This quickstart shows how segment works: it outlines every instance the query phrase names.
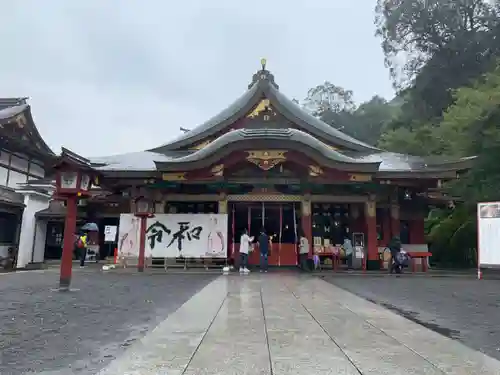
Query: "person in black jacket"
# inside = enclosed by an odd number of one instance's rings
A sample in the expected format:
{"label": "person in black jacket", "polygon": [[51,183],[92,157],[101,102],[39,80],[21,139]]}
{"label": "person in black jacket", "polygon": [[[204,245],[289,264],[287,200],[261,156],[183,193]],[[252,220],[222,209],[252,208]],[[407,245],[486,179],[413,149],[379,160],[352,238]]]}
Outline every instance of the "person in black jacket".
{"label": "person in black jacket", "polygon": [[391,240],[388,245],[388,247],[391,253],[391,262],[390,271],[391,275],[395,270],[396,272],[397,273],[401,273],[401,266],[398,262],[398,255],[401,251],[401,247],[402,245],[399,236],[394,236]]}
{"label": "person in black jacket", "polygon": [[268,268],[268,258],[270,249],[269,248],[269,237],[266,232],[264,228],[262,228],[261,232],[258,238],[259,249],[260,253],[260,272],[267,272]]}

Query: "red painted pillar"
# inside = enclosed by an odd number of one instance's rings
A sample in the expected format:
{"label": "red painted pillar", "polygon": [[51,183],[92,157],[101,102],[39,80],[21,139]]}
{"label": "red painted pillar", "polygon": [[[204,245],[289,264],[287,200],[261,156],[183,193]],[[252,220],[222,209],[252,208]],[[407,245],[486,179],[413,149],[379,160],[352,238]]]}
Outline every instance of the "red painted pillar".
{"label": "red painted pillar", "polygon": [[313,254],[313,247],[312,230],[311,207],[311,202],[305,199],[300,203],[302,203],[301,212],[301,227],[303,232],[305,236],[308,240],[310,246],[309,249],[309,257],[312,258]]}
{"label": "red painted pillar", "polygon": [[400,236],[401,232],[400,215],[400,209],[399,205],[395,204],[391,204],[390,213],[390,218],[391,238],[395,236],[401,237]]}
{"label": "red painted pillar", "polygon": [[366,265],[367,269],[379,269],[380,265],[378,251],[376,220],[376,203],[373,199],[365,203],[365,218],[367,238],[366,237],[367,255],[367,260]]}
{"label": "red painted pillar", "polygon": [[75,237],[77,214],[77,195],[72,195],[67,198],[66,203],[66,212],[64,234],[64,238],[62,256],[60,270],[60,277],[59,290],[64,291],[68,291],[70,287],[72,275],[72,268],[73,254],[75,243]]}
{"label": "red painted pillar", "polygon": [[387,246],[391,238],[392,228],[392,222],[389,210],[384,210],[383,225],[383,237],[381,243],[382,246]]}
{"label": "red painted pillar", "polygon": [[413,244],[424,244],[426,243],[425,232],[425,228],[424,219],[422,218],[418,218],[410,221],[410,243]]}
{"label": "red painted pillar", "polygon": [[138,270],[138,272],[142,272],[144,271],[145,259],[145,248],[147,224],[147,216],[141,216],[140,219],[140,228],[139,249]]}

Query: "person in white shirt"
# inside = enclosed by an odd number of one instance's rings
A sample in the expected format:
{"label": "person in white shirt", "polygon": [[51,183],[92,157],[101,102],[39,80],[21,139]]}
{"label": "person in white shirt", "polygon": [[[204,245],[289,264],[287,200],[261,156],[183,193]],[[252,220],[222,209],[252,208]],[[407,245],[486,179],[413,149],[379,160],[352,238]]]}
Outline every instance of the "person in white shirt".
{"label": "person in white shirt", "polygon": [[345,252],[346,258],[347,256],[347,265],[349,271],[353,268],[353,261],[354,251],[352,243],[348,236],[346,235],[344,239],[344,242],[342,246]]}
{"label": "person in white shirt", "polygon": [[300,233],[299,246],[299,261],[300,267],[303,271],[307,271],[309,270],[308,263],[309,252],[310,248],[308,239],[307,238],[303,232]]}
{"label": "person in white shirt", "polygon": [[246,273],[250,272],[248,268],[248,256],[250,251],[251,245],[254,239],[254,238],[249,236],[248,234],[248,230],[244,229],[240,239],[240,250],[239,248],[240,256],[240,267],[239,269],[240,273]]}

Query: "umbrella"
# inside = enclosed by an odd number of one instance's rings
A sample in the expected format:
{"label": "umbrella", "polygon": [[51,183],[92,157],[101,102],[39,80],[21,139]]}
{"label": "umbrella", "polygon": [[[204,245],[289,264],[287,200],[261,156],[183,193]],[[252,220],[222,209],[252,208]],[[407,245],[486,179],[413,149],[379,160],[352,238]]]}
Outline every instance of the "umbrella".
{"label": "umbrella", "polygon": [[82,226],[81,230],[85,231],[98,232],[99,230],[98,225],[96,223],[90,222],[91,223],[86,223],[86,224]]}

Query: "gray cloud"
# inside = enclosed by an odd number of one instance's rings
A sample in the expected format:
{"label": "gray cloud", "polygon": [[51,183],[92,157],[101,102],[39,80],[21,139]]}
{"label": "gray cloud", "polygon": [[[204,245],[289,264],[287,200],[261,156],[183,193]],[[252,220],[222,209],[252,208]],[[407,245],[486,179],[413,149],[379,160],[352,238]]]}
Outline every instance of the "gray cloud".
{"label": "gray cloud", "polygon": [[[374,37],[373,16],[374,1],[289,0],[240,2],[219,0],[174,2],[157,0],[134,1],[130,0],[110,1],[25,0],[6,2],[0,6],[0,30],[3,40],[0,68],[0,96],[29,96],[37,126],[48,144],[57,152],[62,145],[84,155],[96,156],[135,151],[160,145],[179,134],[179,126],[192,128],[225,107],[245,90],[262,57],[266,57],[282,91],[290,97],[303,98],[309,88],[327,80],[353,90],[357,101],[368,100],[374,93],[390,98],[393,94],[383,59],[379,41]],[[84,143],[78,132],[85,132]]]}

